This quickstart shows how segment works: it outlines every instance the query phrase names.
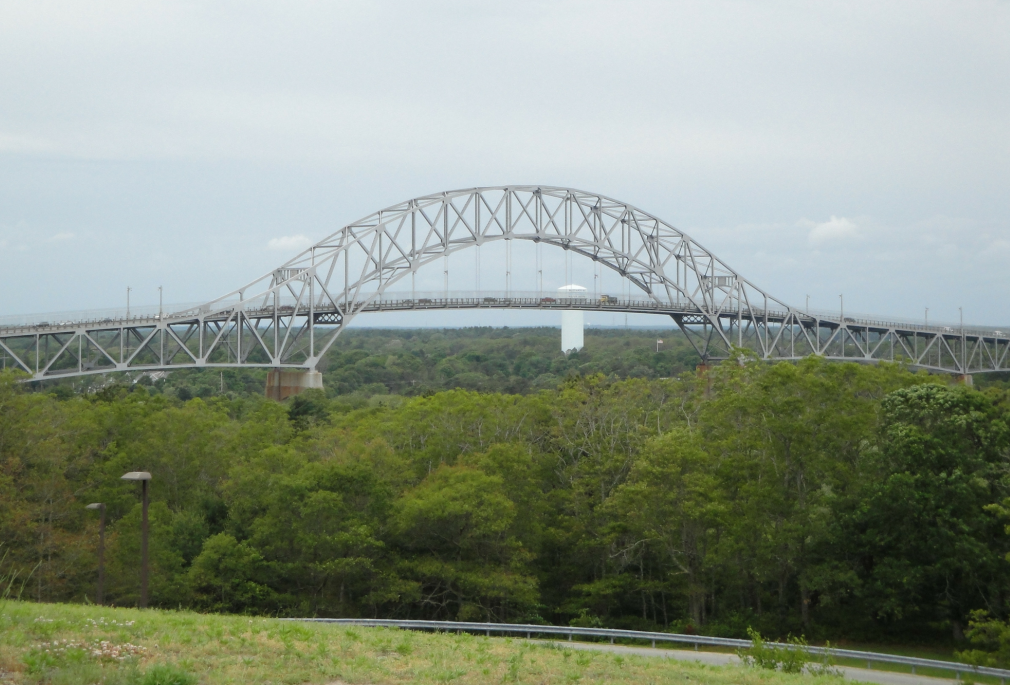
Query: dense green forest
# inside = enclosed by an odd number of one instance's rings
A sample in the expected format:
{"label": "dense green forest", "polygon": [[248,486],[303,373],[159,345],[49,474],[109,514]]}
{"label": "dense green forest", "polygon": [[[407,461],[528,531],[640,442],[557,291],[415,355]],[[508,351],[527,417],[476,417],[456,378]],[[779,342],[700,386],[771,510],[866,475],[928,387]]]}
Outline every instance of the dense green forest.
{"label": "dense green forest", "polygon": [[[601,331],[581,355],[555,355],[533,334],[517,337],[505,329],[480,335],[431,331],[361,332],[333,353],[326,371],[328,388],[277,403],[264,399],[254,377],[221,393],[221,377],[176,372],[166,379],[114,383],[91,393],[30,389],[8,371],[0,377],[0,573],[33,572],[23,596],[42,601],[94,600],[98,516],[84,504],[108,503],[107,600],[123,606],[138,601],[139,511],[137,487],[118,479],[127,470],[151,471],[152,605],[280,615],[413,617],[558,623],[743,635],[750,626],[770,635],[804,634],[813,639],[931,641],[960,639],[978,610],[1002,620],[1010,607],[1009,519],[1004,504],[1010,495],[1010,397],[1003,388],[974,389],[893,365],[863,366],[808,359],[796,364],[740,359],[697,373],[681,340],[656,353],[655,334]],[[491,387],[466,384],[469,373]],[[557,346],[557,331],[542,335]]]}

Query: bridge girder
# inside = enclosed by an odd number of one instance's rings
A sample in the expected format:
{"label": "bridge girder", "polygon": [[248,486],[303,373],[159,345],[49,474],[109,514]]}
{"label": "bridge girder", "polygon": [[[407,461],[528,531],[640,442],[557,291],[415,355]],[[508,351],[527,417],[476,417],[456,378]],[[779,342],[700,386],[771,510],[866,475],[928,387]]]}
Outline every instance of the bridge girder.
{"label": "bridge girder", "polygon": [[[220,298],[191,309],[166,315],[42,324],[0,328],[0,357],[4,366],[20,367],[34,380],[120,371],[229,367],[313,369],[354,317],[364,312],[473,307],[499,308],[588,309],[666,314],[673,318],[704,361],[727,358],[735,347],[749,348],[761,359],[795,359],[812,354],[853,361],[907,360],[913,366],[960,374],[1008,370],[1008,340],[997,331],[963,330],[816,316],[786,305],[753,285],[687,235],[643,210],[604,196],[566,188],[539,186],[511,186],[458,190],[420,197],[376,212],[337,231],[273,271]],[[445,297],[416,299],[393,291],[396,284],[458,251],[497,241],[528,241],[576,253],[620,274],[639,294],[622,300],[589,298],[577,301],[525,296],[511,289],[509,256],[506,261],[506,292],[499,297],[451,298],[446,286]]]}

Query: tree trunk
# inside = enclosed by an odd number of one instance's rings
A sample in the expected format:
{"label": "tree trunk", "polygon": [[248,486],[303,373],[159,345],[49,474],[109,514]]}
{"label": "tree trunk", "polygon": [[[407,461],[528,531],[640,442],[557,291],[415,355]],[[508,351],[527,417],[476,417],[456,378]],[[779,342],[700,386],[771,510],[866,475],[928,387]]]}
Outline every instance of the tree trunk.
{"label": "tree trunk", "polygon": [[689,603],[691,618],[695,627],[702,626],[703,611],[702,606],[704,598],[704,593],[698,591],[698,589],[692,582],[689,588]]}

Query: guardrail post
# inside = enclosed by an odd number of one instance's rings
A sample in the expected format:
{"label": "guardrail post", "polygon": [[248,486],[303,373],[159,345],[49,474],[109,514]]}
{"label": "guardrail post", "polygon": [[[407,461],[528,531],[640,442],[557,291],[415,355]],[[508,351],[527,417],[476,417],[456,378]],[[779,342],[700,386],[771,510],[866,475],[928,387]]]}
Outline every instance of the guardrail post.
{"label": "guardrail post", "polygon": [[911,667],[911,671],[912,675],[915,675],[916,673],[916,668],[913,664]]}
{"label": "guardrail post", "polygon": [[653,640],[652,638],[651,643],[652,648],[655,648],[656,644],[656,642],[654,638]]}
{"label": "guardrail post", "polygon": [[573,637],[573,633],[571,632],[569,632],[568,635],[568,641],[572,641]]}
{"label": "guardrail post", "polygon": [[698,651],[698,643],[696,642],[692,644],[694,644],[694,651]]}
{"label": "guardrail post", "polygon": [[867,661],[867,669],[872,669],[872,663],[871,661]]}
{"label": "guardrail post", "polygon": [[614,644],[614,639],[611,635],[610,640],[610,644]]}

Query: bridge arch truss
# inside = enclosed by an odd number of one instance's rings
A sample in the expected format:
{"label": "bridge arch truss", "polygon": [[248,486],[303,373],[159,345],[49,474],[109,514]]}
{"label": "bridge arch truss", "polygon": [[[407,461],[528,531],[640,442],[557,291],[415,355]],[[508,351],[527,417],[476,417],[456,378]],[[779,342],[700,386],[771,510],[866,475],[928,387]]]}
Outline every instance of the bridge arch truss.
{"label": "bridge arch truss", "polygon": [[[34,380],[110,372],[230,367],[314,369],[353,318],[365,312],[471,308],[568,309],[648,313],[671,316],[705,362],[731,357],[734,347],[750,349],[760,359],[796,359],[816,353],[831,359],[871,362],[904,360],[916,367],[959,374],[1010,370],[1009,341],[1000,331],[944,327],[815,315],[787,305],[755,286],[682,231],[631,205],[600,195],[567,188],[539,186],[511,186],[465,189],[418,197],[379,211],[347,225],[269,273],[220,298],[186,310],[165,314],[72,320],[0,327],[0,356],[3,366],[22,369]],[[510,249],[504,262],[506,292],[470,297],[452,296],[446,284],[444,296],[417,297],[403,287],[422,269],[443,267],[452,253],[500,241],[528,241],[583,257],[619,275],[630,284],[628,296],[546,297],[512,288]]]}

